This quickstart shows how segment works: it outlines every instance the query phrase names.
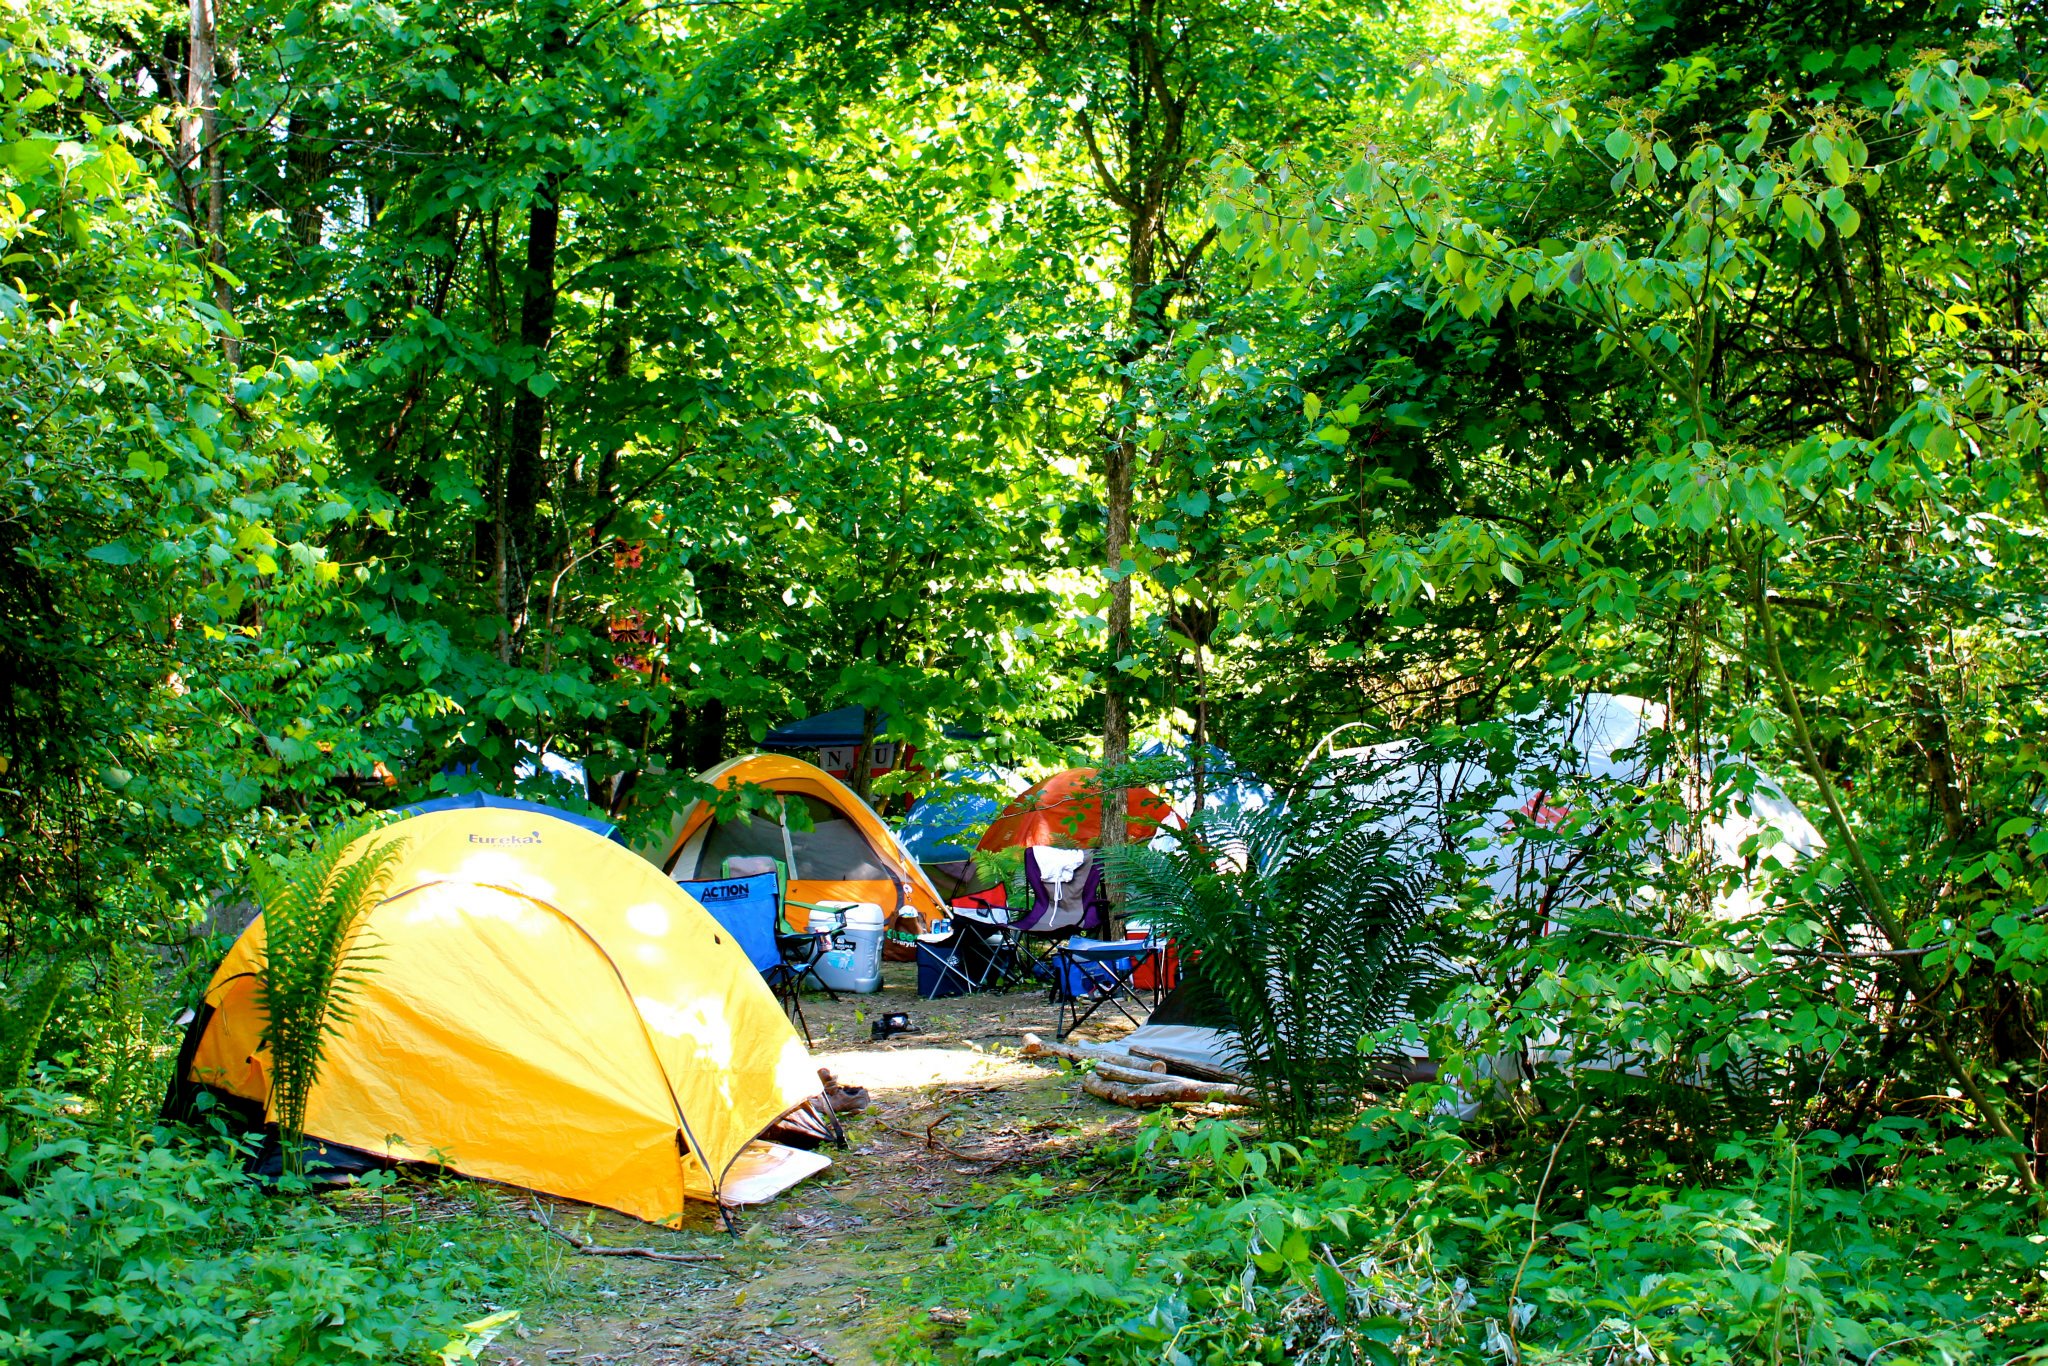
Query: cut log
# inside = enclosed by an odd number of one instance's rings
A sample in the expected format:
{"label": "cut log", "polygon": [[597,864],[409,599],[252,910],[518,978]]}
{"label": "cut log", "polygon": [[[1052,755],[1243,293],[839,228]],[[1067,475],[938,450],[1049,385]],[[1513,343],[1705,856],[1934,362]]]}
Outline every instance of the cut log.
{"label": "cut log", "polygon": [[1083,1080],[1083,1089],[1089,1094],[1106,1101],[1131,1108],[1153,1108],[1176,1103],[1221,1101],[1231,1103],[1244,1103],[1252,1097],[1249,1089],[1240,1086],[1179,1079],[1169,1079],[1150,1084],[1134,1085],[1107,1080],[1098,1074],[1091,1074]]}
{"label": "cut log", "polygon": [[1027,1058],[1054,1057],[1076,1062],[1109,1060],[1114,1064],[1136,1070],[1163,1073],[1168,1069],[1163,1062],[1153,1065],[1132,1056],[1128,1051],[1104,1045],[1085,1045],[1078,1047],[1055,1042],[1047,1042],[1034,1033],[1026,1032],[1023,1037],[1020,1055]]}
{"label": "cut log", "polygon": [[1215,1065],[1193,1061],[1140,1045],[1132,1045],[1129,1050],[1135,1057],[1159,1062],[1165,1070],[1208,1081],[1227,1084],[1240,1084],[1248,1080],[1243,1073]]}
{"label": "cut log", "polygon": [[1168,1080],[1166,1067],[1162,1064],[1149,1069],[1117,1065],[1106,1060],[1096,1060],[1094,1075],[1109,1081],[1140,1085],[1153,1085]]}

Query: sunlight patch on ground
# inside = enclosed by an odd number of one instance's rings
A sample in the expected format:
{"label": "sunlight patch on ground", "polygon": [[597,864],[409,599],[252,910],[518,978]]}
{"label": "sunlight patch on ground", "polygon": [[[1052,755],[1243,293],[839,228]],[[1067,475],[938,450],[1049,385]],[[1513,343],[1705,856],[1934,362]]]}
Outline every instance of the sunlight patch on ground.
{"label": "sunlight patch on ground", "polygon": [[1002,1078],[1022,1081],[1040,1072],[1012,1058],[965,1048],[907,1048],[894,1051],[858,1050],[816,1053],[817,1065],[832,1070],[844,1086],[864,1086],[877,1094],[929,1086],[989,1081]]}

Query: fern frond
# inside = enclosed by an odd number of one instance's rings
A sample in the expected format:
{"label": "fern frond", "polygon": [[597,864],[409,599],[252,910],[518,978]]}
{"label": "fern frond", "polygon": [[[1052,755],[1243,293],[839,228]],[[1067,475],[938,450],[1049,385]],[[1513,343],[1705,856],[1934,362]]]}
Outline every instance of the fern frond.
{"label": "fern frond", "polygon": [[25,1085],[39,1045],[74,967],[94,948],[99,947],[98,941],[77,941],[57,951],[26,982],[13,1006],[0,1005],[0,1091]]}
{"label": "fern frond", "polygon": [[1379,828],[1377,811],[1327,797],[1267,808],[1203,813],[1175,849],[1126,848],[1110,863],[1131,911],[1149,917],[1156,931],[1178,940],[1183,960],[1198,959],[1205,982],[1229,1009],[1237,1028],[1242,1061],[1274,1125],[1297,1133],[1310,1130],[1343,1113],[1345,1105],[1372,1086],[1378,1066],[1361,1041],[1398,1022],[1411,1009],[1430,968],[1428,898],[1435,871],[1406,863],[1393,838]]}
{"label": "fern frond", "polygon": [[309,853],[278,868],[261,864],[251,869],[251,886],[265,917],[265,952],[257,973],[257,1004],[264,1017],[263,1041],[271,1053],[272,1101],[288,1163],[296,1170],[307,1104],[328,1047],[352,1018],[352,1002],[369,976],[374,958],[362,931],[361,919],[384,898],[405,840],[376,837],[374,822],[356,822],[332,832]]}

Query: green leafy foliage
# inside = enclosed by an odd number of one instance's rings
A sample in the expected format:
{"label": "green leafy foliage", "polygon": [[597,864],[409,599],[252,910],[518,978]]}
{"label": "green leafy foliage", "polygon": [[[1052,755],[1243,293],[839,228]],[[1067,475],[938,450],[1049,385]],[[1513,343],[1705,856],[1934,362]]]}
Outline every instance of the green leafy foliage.
{"label": "green leafy foliage", "polygon": [[339,826],[309,851],[276,865],[262,861],[251,865],[251,887],[262,913],[263,949],[256,980],[258,1007],[264,1018],[262,1040],[270,1055],[271,1102],[289,1168],[298,1171],[307,1105],[328,1045],[350,1018],[352,998],[373,969],[375,944],[366,941],[361,918],[381,900],[406,841],[401,837],[377,837],[375,818]]}
{"label": "green leafy foliage", "polygon": [[26,1085],[40,1043],[63,993],[70,987],[74,971],[92,945],[77,944],[67,947],[33,970],[26,981],[15,988],[13,1000],[0,1005],[0,1088],[11,1089]]}
{"label": "green leafy foliage", "polygon": [[[1759,1361],[1864,1362],[1874,1355],[1941,1366],[2028,1351],[2035,1332],[2006,1318],[2043,1261],[2023,1205],[1991,1200],[1959,1212],[1943,1194],[1996,1159],[1966,1145],[1942,1148],[1912,1129],[1883,1128],[1860,1140],[1817,1134],[1809,1143],[1730,1143],[1727,1183],[1678,1186],[1657,1178],[1598,1192],[1574,1188],[1541,1161],[1499,1160],[1424,1113],[1438,1091],[1418,1091],[1418,1107],[1370,1111],[1340,1144],[1253,1143],[1219,1120],[1148,1127],[1122,1176],[1106,1169],[1065,1182],[1034,1178],[975,1213],[960,1246],[1010,1248],[1007,1257],[958,1256],[953,1271],[966,1280],[939,1297],[975,1308],[953,1351],[971,1358],[1028,1362],[1367,1362],[1500,1360],[1558,1363]],[[930,1346],[905,1343],[924,1360]]]}
{"label": "green leafy foliage", "polygon": [[1108,870],[1125,888],[1126,908],[1176,943],[1206,987],[1216,992],[1236,1030],[1238,1054],[1276,1131],[1299,1135],[1345,1120],[1352,1100],[1383,1078],[1389,1062],[1372,1051],[1377,1038],[1425,1006],[1424,992],[1440,974],[1432,958],[1431,886],[1399,851],[1374,810],[1339,792],[1258,808],[1204,812],[1172,847],[1128,846],[1112,853]]}
{"label": "green leafy foliage", "polygon": [[344,1218],[317,1205],[281,1202],[241,1172],[241,1152],[232,1146],[159,1130],[138,1140],[100,1135],[67,1113],[75,1101],[37,1092],[9,1091],[0,1128],[0,1360],[28,1363],[311,1363],[426,1361],[485,1295],[504,1286],[517,1267],[494,1240],[469,1237],[451,1249],[448,1229],[398,1230]]}

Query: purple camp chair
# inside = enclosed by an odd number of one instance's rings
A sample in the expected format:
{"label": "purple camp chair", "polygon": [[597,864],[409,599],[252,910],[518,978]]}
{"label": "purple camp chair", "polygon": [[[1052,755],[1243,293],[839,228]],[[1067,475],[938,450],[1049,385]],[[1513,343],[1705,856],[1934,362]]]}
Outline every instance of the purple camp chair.
{"label": "purple camp chair", "polygon": [[1080,864],[1063,884],[1047,876],[1040,862],[1043,855],[1066,852],[1035,846],[1025,850],[1026,881],[1031,894],[1031,905],[1015,924],[1024,934],[1049,938],[1064,938],[1078,931],[1104,931],[1108,923],[1108,902],[1103,890],[1101,868],[1094,851],[1082,851]]}

